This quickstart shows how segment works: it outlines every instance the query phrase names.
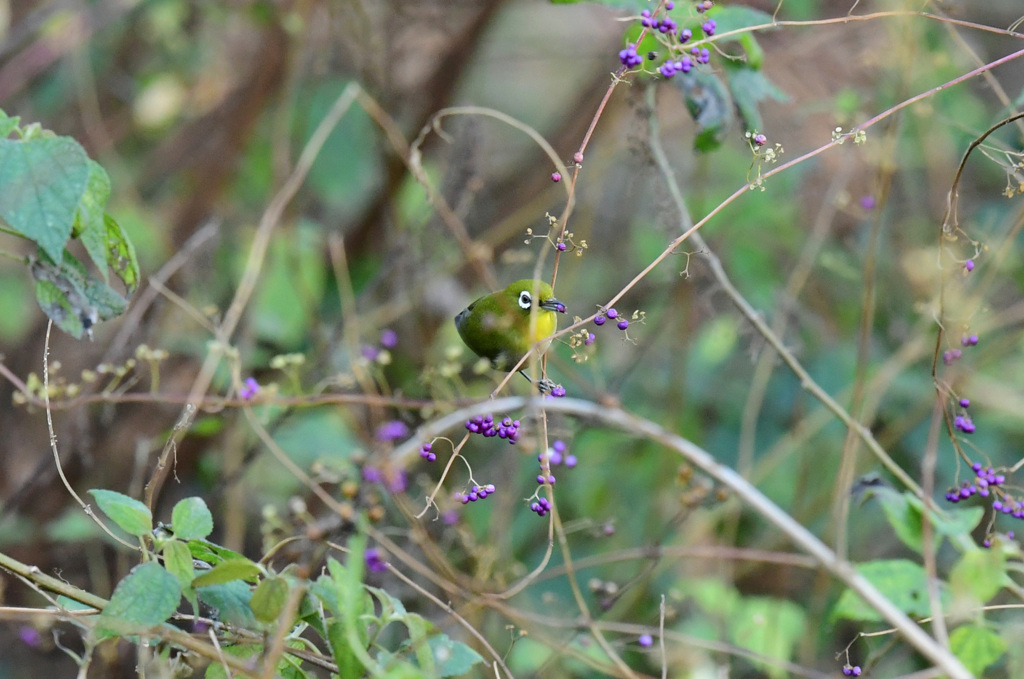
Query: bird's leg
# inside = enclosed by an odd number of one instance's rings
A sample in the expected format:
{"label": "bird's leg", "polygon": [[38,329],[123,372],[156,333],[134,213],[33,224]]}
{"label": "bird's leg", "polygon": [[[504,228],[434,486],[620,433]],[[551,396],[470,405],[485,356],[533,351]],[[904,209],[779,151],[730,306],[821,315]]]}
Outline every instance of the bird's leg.
{"label": "bird's leg", "polygon": [[541,394],[550,393],[556,385],[550,378],[542,378],[536,381],[530,378],[528,374],[523,370],[519,370],[519,373],[538,389]]}

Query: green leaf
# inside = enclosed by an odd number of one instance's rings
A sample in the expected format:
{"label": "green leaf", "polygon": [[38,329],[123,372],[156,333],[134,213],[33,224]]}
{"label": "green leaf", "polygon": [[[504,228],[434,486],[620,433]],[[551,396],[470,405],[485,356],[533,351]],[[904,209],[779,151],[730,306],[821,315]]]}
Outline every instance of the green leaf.
{"label": "green leaf", "polygon": [[88,492],[92,494],[101,510],[124,531],[130,535],[137,536],[142,536],[152,532],[152,514],[146,505],[139,501],[115,491],[100,489],[93,489]]}
{"label": "green leaf", "polygon": [[[762,597],[745,598],[729,620],[729,632],[733,643],[768,658],[782,661],[789,660],[805,632],[806,619],[803,610],[797,605],[789,601]],[[789,674],[777,663],[751,660],[771,677],[785,677]]]}
{"label": "green leaf", "polygon": [[206,540],[198,539],[189,539],[188,546],[193,558],[215,566],[225,561],[241,559],[246,559],[243,555],[227,548],[217,545]]}
{"label": "green leaf", "polygon": [[107,606],[98,618],[97,630],[101,636],[116,636],[137,626],[150,627],[164,622],[175,612],[181,600],[181,588],[177,579],[157,563],[149,562],[137,566],[118,584]]}
{"label": "green leaf", "polygon": [[761,131],[765,128],[759,111],[759,104],[767,99],[783,102],[788,99],[785,93],[773,84],[761,71],[746,67],[732,68],[728,79],[729,89],[747,131]]}
{"label": "green leaf", "polygon": [[408,630],[409,636],[407,644],[413,651],[420,669],[429,676],[433,676],[437,674],[434,655],[428,643],[427,634],[430,625],[423,617],[416,614],[408,614],[403,621]]}
{"label": "green leaf", "polygon": [[976,625],[963,625],[953,630],[949,637],[950,649],[973,675],[982,676],[985,669],[996,662],[1007,650],[1007,643],[1003,638],[994,632],[984,627]]}
{"label": "green leaf", "polygon": [[697,136],[695,140],[695,149],[700,152],[709,152],[720,146],[726,130],[731,125],[733,118],[733,110],[731,98],[725,85],[717,75],[695,70],[687,74],[677,76],[672,79],[681,90],[686,106],[697,126]]}
{"label": "green leaf", "polygon": [[105,283],[89,276],[79,261],[66,251],[59,266],[46,253],[40,250],[39,255],[30,265],[30,271],[36,282],[37,301],[44,312],[64,331],[76,338],[80,338],[84,332],[91,337],[93,327],[97,322],[112,318],[123,313],[127,306],[127,301]]}
{"label": "green leaf", "polygon": [[951,572],[949,582],[954,599],[957,603],[964,602],[965,606],[973,607],[986,603],[998,593],[1007,580],[1005,555],[1001,549],[976,549],[965,552]]}
{"label": "green leaf", "polygon": [[192,585],[197,588],[237,581],[247,580],[254,583],[256,579],[263,572],[260,566],[248,559],[242,558],[223,561],[210,570],[198,576],[193,580]]}
{"label": "green leaf", "polygon": [[339,667],[338,677],[354,677],[363,675],[364,667],[348,642],[343,622],[335,620],[328,624],[327,638],[331,648],[335,664]]}
{"label": "green leaf", "polygon": [[169,539],[163,547],[164,564],[168,571],[177,578],[184,592],[191,589],[191,584],[195,577],[195,570],[191,555],[186,544],[179,539]]}
{"label": "green leaf", "polygon": [[[263,648],[263,644],[240,644],[231,646],[222,646],[221,651],[226,655],[245,660],[252,658],[255,659],[258,654],[262,652]],[[208,665],[205,674],[205,679],[229,679],[223,664],[214,661]]]}
{"label": "green leaf", "polygon": [[129,296],[138,288],[140,275],[138,262],[134,246],[122,226],[109,214],[104,214],[104,222],[106,233],[105,243],[106,247],[106,262],[126,286]]}
{"label": "green leaf", "polygon": [[283,578],[277,577],[268,577],[259,584],[254,591],[249,604],[257,620],[266,623],[274,622],[279,617],[287,599],[289,590],[287,582]]}
{"label": "green leaf", "polygon": [[206,537],[213,531],[213,520],[212,515],[205,502],[200,497],[190,497],[177,502],[172,511],[172,521],[171,526],[175,536],[182,540],[201,539]]}
{"label": "green leaf", "polygon": [[20,117],[9,117],[6,112],[0,110],[0,137],[5,138],[9,137],[11,134],[17,130],[20,123]]}
{"label": "green leaf", "polygon": [[87,187],[79,203],[71,236],[80,239],[89,255],[100,271],[105,281],[108,281],[106,258],[106,229],[104,221],[104,208],[111,192],[110,180],[105,170],[95,161],[89,160],[89,173]]}
{"label": "green leaf", "polygon": [[89,158],[80,145],[71,138],[39,136],[29,139],[16,140],[0,139],[0,216],[13,230],[34,242],[55,261],[59,261],[72,229],[79,204],[86,190],[90,171]]}
{"label": "green leaf", "polygon": [[707,14],[716,20],[716,33],[721,34],[759,25],[770,24],[774,21],[771,15],[759,10],[743,5],[717,5]]}
{"label": "green leaf", "polygon": [[[924,617],[931,613],[926,585],[926,577],[923,566],[905,559],[872,561],[858,565],[857,570],[897,607],[908,615]],[[833,617],[865,621],[881,621],[882,617],[851,590],[845,590],[833,610]],[[949,604],[949,595],[948,588],[944,587],[939,593],[945,607]]]}
{"label": "green leaf", "polygon": [[201,587],[196,590],[199,600],[216,610],[218,619],[231,625],[247,628],[253,628],[259,626],[249,605],[252,593],[250,587],[243,582],[238,580],[226,583]]}
{"label": "green leaf", "polygon": [[380,620],[385,624],[389,622],[402,620],[408,613],[401,601],[384,590],[375,587],[365,586],[366,589],[377,598],[381,605],[381,610]]}
{"label": "green leaf", "polygon": [[[897,537],[908,547],[918,553],[922,553],[923,539],[923,518],[924,506],[920,499],[908,493],[899,493],[888,487],[881,486],[870,489],[869,494],[879,499],[887,520]],[[932,512],[931,518],[937,545],[942,536],[954,539],[968,535],[981,519],[984,511],[981,507],[958,509],[944,517]]]}
{"label": "green leaf", "polygon": [[441,677],[459,676],[468,673],[473,665],[485,661],[477,652],[465,644],[454,640],[444,634],[438,634],[431,637],[428,642],[436,667],[437,675]]}

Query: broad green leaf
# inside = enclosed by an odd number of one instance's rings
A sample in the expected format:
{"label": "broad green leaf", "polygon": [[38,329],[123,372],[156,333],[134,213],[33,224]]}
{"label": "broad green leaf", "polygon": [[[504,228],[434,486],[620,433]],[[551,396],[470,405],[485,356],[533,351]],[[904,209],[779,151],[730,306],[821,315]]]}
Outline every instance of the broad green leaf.
{"label": "broad green leaf", "polygon": [[475,651],[465,644],[454,640],[444,634],[437,634],[430,637],[428,642],[436,667],[437,675],[441,677],[460,676],[469,672],[473,665],[483,662],[483,658]]}
{"label": "broad green leaf", "polygon": [[744,67],[730,69],[728,80],[729,89],[743,122],[746,131],[763,131],[764,127],[759,108],[760,103],[767,99],[783,102],[789,98],[767,78],[762,71]]}
{"label": "broad green leaf", "polygon": [[102,274],[104,281],[109,281],[106,260],[106,233],[104,208],[111,192],[110,180],[105,170],[95,161],[89,160],[89,175],[86,190],[81,198],[72,231],[72,237],[80,239],[90,257]]}
{"label": "broad green leaf", "polygon": [[251,589],[246,583],[237,580],[231,582],[202,587],[196,589],[199,600],[216,610],[218,619],[228,624],[251,629],[258,625],[249,604],[251,597]]}
{"label": "broad green leaf", "polygon": [[289,589],[286,581],[279,577],[267,577],[257,586],[252,595],[249,605],[258,621],[269,623],[276,621],[280,615],[288,596]]}
{"label": "broad green leaf", "polygon": [[152,514],[146,505],[139,501],[115,491],[103,489],[93,489],[88,492],[94,497],[101,510],[124,531],[130,535],[137,536],[142,536],[152,532]]}
{"label": "broad green leaf", "polygon": [[0,217],[11,228],[34,242],[55,261],[60,261],[66,243],[71,234],[76,212],[87,185],[90,171],[89,158],[80,145],[71,138],[39,136],[34,138],[18,140],[0,139]]}
{"label": "broad green leaf", "polygon": [[197,588],[237,581],[246,580],[252,582],[263,572],[260,566],[250,560],[243,558],[223,561],[210,570],[205,572],[194,579],[192,585]]}
{"label": "broad green leaf", "polygon": [[127,306],[127,301],[105,283],[89,276],[79,261],[66,251],[59,266],[43,252],[39,251],[39,256],[30,265],[31,274],[36,281],[36,296],[41,309],[64,331],[76,338],[80,338],[84,332],[91,337],[93,327],[97,322],[112,318],[123,313]]}
{"label": "broad green leaf", "polygon": [[124,633],[137,626],[150,627],[164,622],[175,612],[181,600],[181,588],[177,579],[157,563],[149,562],[137,566],[117,585],[109,603],[100,616],[97,628],[101,636],[114,636]]}
{"label": "broad green leaf", "polygon": [[[857,570],[897,607],[908,615],[924,617],[930,614],[930,608],[924,569],[921,565],[906,559],[872,561],[858,565]],[[865,621],[881,621],[882,617],[851,590],[845,590],[833,610],[833,617]],[[940,591],[943,607],[947,607],[949,603],[949,589],[944,585]]]}
{"label": "broad green leaf", "polygon": [[[875,487],[869,491],[881,504],[887,520],[897,537],[908,547],[921,554],[923,542],[922,526],[924,506],[919,499],[908,493],[900,493],[888,487]],[[942,536],[948,537],[952,540],[967,535],[982,518],[984,510],[980,507],[957,508],[945,517],[932,513],[931,518],[937,545]]]}
{"label": "broad green leaf", "polygon": [[175,536],[182,540],[201,539],[206,537],[213,531],[213,520],[212,515],[205,502],[200,497],[190,497],[177,502],[172,511],[172,521],[171,526]]}
{"label": "broad green leaf", "polygon": [[733,121],[733,104],[726,86],[716,74],[695,70],[687,74],[678,75],[672,79],[681,91],[688,110],[697,125],[697,135],[695,141],[695,149],[700,152],[709,152],[719,147],[726,131]]}
{"label": "broad green leaf", "polygon": [[171,539],[166,542],[163,549],[164,562],[166,569],[176,577],[184,590],[191,590],[191,584],[195,577],[195,570],[191,555],[186,544],[179,539]]}
{"label": "broad green leaf", "polygon": [[[731,640],[736,644],[767,658],[785,661],[791,658],[798,643],[805,633],[806,618],[802,609],[790,601],[760,597],[743,599],[728,621]],[[772,677],[785,677],[789,674],[779,664],[754,660],[752,661]]]}
{"label": "broad green leaf", "polygon": [[193,558],[207,563],[214,566],[229,560],[245,559],[245,557],[241,554],[229,549],[202,539],[189,539],[188,546]]}
{"label": "broad green leaf", "polygon": [[964,554],[951,572],[949,582],[955,602],[963,601],[966,605],[971,607],[989,602],[1007,582],[1005,553],[1000,549],[972,549]]}
{"label": "broad green leaf", "polygon": [[996,633],[984,627],[976,625],[963,625],[953,630],[949,637],[950,649],[973,675],[981,677],[986,668],[998,661],[1007,650],[1007,642]]}

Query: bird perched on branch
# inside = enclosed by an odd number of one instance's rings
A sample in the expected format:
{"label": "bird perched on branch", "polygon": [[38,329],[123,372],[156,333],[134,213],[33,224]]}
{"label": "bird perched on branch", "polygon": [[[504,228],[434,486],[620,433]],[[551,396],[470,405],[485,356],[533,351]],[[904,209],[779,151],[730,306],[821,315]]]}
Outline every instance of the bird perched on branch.
{"label": "bird perched on branch", "polygon": [[[464,343],[478,356],[488,359],[496,369],[510,369],[537,343],[553,334],[557,326],[556,312],[564,313],[566,308],[554,295],[550,285],[542,280],[525,279],[514,282],[503,290],[480,297],[455,317],[455,324]],[[549,391],[555,385],[546,379],[536,384],[542,392]],[[533,383],[525,371],[519,370],[521,374]]]}

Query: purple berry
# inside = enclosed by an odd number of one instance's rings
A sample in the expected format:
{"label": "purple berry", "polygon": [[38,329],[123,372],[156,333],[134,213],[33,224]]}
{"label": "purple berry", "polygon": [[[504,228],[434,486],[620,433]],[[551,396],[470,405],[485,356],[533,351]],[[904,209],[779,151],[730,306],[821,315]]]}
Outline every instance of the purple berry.
{"label": "purple berry", "polygon": [[608,319],[612,319],[613,320],[618,317],[618,313],[616,309],[612,308],[611,308],[607,310],[606,315]]}
{"label": "purple berry", "polygon": [[617,327],[621,330],[626,330],[629,326],[629,321],[624,319],[617,324]]}
{"label": "purple berry", "polygon": [[566,251],[567,247],[565,243],[564,242],[560,242],[556,244],[556,249],[561,252],[562,252]]}
{"label": "purple berry", "polygon": [[649,647],[653,644],[653,640],[650,634],[643,634],[638,638],[638,642],[640,646],[645,647]]}
{"label": "purple berry", "polygon": [[974,270],[975,264],[972,259],[968,259],[964,264],[964,268],[965,272],[970,272]]}
{"label": "purple berry", "polygon": [[964,398],[960,399],[959,404],[962,408],[967,408],[970,406],[970,402],[968,398]]}
{"label": "purple berry", "polygon": [[560,173],[558,172],[554,172],[551,176],[551,180],[555,183],[557,183],[561,181],[562,177]]}
{"label": "purple berry", "polygon": [[605,316],[598,314],[594,319],[594,324],[598,326],[602,326],[606,321],[607,320]]}
{"label": "purple berry", "polygon": [[684,43],[688,41],[692,38],[692,30],[688,29],[683,29],[680,33],[680,43]]}

